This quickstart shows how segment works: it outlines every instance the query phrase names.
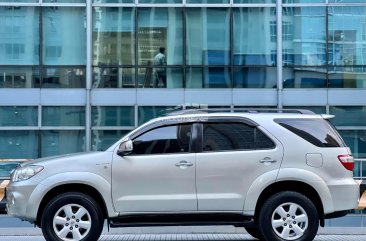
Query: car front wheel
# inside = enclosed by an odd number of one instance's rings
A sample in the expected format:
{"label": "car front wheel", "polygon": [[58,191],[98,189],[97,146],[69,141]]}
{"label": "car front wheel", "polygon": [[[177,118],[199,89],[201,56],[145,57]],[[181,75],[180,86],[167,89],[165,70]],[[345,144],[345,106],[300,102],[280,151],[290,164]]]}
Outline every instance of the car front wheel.
{"label": "car front wheel", "polygon": [[59,195],[49,202],[44,211],[41,221],[42,231],[46,240],[51,241],[97,241],[103,229],[104,217],[97,203],[90,196],[80,193],[71,192]]}
{"label": "car front wheel", "polygon": [[315,206],[312,201],[305,196],[299,193],[290,191],[286,191],[274,195],[267,199],[263,205],[259,217],[259,229],[265,240],[270,241],[312,241],[315,237],[317,233],[319,225],[319,217]]}

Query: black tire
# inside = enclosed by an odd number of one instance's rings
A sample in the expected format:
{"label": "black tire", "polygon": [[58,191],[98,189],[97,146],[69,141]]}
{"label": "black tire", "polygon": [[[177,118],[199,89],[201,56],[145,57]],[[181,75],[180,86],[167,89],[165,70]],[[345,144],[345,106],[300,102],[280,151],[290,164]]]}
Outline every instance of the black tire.
{"label": "black tire", "polygon": [[245,227],[245,229],[249,235],[250,234],[253,237],[259,240],[263,240],[263,238],[258,228],[256,227]]}
{"label": "black tire", "polygon": [[[265,241],[285,241],[289,240],[304,241],[312,241],[316,236],[319,226],[319,216],[316,208],[312,201],[305,196],[299,193],[291,191],[285,191],[276,194],[267,199],[260,210],[258,224],[259,222],[259,230]],[[272,226],[272,218],[279,224]],[[294,212],[295,214],[291,216]]]}
{"label": "black tire", "polygon": [[[99,206],[94,199],[87,195],[76,192],[67,192],[69,193],[60,194],[49,202],[46,207],[41,218],[41,224],[43,235],[47,241],[63,241],[62,237],[57,235],[56,231],[61,231],[65,234],[68,234],[64,237],[82,241],[97,241],[101,234],[103,228],[104,220],[103,214]],[[61,220],[60,224],[56,224],[56,216]],[[69,215],[66,215],[68,211]]]}

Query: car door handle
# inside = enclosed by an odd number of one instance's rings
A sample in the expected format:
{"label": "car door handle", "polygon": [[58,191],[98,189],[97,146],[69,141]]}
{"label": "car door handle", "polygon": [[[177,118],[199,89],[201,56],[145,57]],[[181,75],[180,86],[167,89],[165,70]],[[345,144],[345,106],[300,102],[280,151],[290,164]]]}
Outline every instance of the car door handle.
{"label": "car door handle", "polygon": [[180,167],[184,167],[193,166],[193,163],[182,160],[183,161],[179,161],[181,162],[175,164],[175,166]]}
{"label": "car door handle", "polygon": [[277,161],[272,159],[268,157],[266,157],[258,162],[266,164],[268,164],[272,163],[276,163]]}

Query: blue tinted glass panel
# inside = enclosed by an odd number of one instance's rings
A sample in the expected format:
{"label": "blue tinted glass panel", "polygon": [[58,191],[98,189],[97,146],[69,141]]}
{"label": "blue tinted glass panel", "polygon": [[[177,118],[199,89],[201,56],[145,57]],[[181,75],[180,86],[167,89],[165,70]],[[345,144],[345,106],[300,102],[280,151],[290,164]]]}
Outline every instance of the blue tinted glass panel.
{"label": "blue tinted glass panel", "polygon": [[225,65],[230,64],[230,17],[229,10],[225,8],[191,8],[187,10],[186,16],[187,26],[186,32],[187,44],[187,51],[186,60],[188,65]]}
{"label": "blue tinted glass panel", "polygon": [[38,0],[0,0],[0,2],[5,2],[10,3],[8,2],[15,3],[36,3],[34,2],[38,3],[40,1]]}
{"label": "blue tinted glass panel", "polygon": [[[38,108],[35,106],[0,106],[0,126],[37,126],[38,124]],[[0,157],[1,159],[1,154]]]}
{"label": "blue tinted glass panel", "polygon": [[93,0],[94,3],[133,3],[136,1],[134,0]]}
{"label": "blue tinted glass panel", "polygon": [[344,6],[340,7],[329,7],[328,10],[328,57],[330,65],[364,65],[366,61],[366,34],[365,30],[366,22],[366,7],[355,6],[353,7],[347,7]]}
{"label": "blue tinted glass panel", "polygon": [[366,67],[364,66],[360,67],[352,66],[345,67],[337,66],[333,66],[328,68],[329,87],[332,88],[366,88]]}
{"label": "blue tinted glass panel", "polygon": [[48,130],[46,131],[41,131],[41,140],[42,146],[41,157],[53,156],[72,153],[81,152],[85,151],[85,131],[77,130]]}
{"label": "blue tinted glass panel", "polygon": [[316,114],[326,114],[326,107],[324,106],[287,106],[283,108],[288,109],[302,109],[309,110],[315,113]]}
{"label": "blue tinted glass panel", "polygon": [[0,159],[31,159],[38,158],[38,131],[30,131],[26,130],[22,131],[4,130],[0,132]]}
{"label": "blue tinted glass panel", "polygon": [[135,86],[135,69],[133,68],[125,68],[103,67],[96,67],[94,68],[93,69],[93,88],[134,88]]}
{"label": "blue tinted glass panel", "polygon": [[297,67],[293,67],[295,68],[284,68],[283,71],[283,87],[286,88],[326,88],[327,86],[326,69],[322,68]]}
{"label": "blue tinted glass panel", "polygon": [[338,0],[328,0],[329,3],[341,3],[339,2],[346,3],[365,3],[365,0],[340,0],[342,1]]}
{"label": "blue tinted glass panel", "polygon": [[237,65],[275,65],[276,61],[276,47],[277,37],[275,8],[234,8],[234,64]]}
{"label": "blue tinted glass panel", "polygon": [[135,39],[134,35],[135,31],[135,12],[133,8],[120,8],[114,7],[110,8],[100,7],[93,7],[93,63],[95,65],[131,65],[135,64]]}
{"label": "blue tinted glass panel", "polygon": [[43,9],[43,63],[47,65],[85,65],[86,61],[86,27],[85,23],[86,19],[85,12],[85,8],[55,7],[48,7]]}
{"label": "blue tinted glass panel", "polygon": [[163,68],[151,67],[149,68],[139,68],[138,77],[139,82],[138,83],[138,87],[143,88],[183,88],[183,68]]}
{"label": "blue tinted glass panel", "polygon": [[276,79],[277,73],[276,75],[277,68],[273,67],[237,67],[235,68],[234,69],[234,88],[276,88],[277,86],[277,77]]}
{"label": "blue tinted glass panel", "polygon": [[105,150],[124,136],[130,131],[126,130],[92,130],[92,150],[95,151],[103,151]]}
{"label": "blue tinted glass panel", "polygon": [[218,67],[206,67],[204,68],[188,68],[186,71],[186,88],[231,88],[231,77],[230,68]]}
{"label": "blue tinted glass panel", "polygon": [[92,119],[91,121],[93,126],[134,126],[134,121],[135,117],[134,112],[134,107],[110,106],[93,106],[92,109]]}
{"label": "blue tinted glass panel", "polygon": [[17,162],[7,162],[9,161],[2,162],[2,160],[0,160],[0,179],[3,178],[10,178],[11,174],[11,172],[21,163]]}
{"label": "blue tinted glass panel", "polygon": [[50,88],[85,88],[86,82],[86,68],[60,67],[43,67],[43,76],[42,81],[36,80],[35,87]]}
{"label": "blue tinted glass panel", "polygon": [[28,66],[4,66],[0,67],[0,88],[31,88],[35,87],[35,83],[39,82],[40,80],[39,70],[38,66],[34,67]]}
{"label": "blue tinted glass panel", "polygon": [[234,0],[234,3],[276,3],[276,0]]}
{"label": "blue tinted glass panel", "polygon": [[325,7],[307,7],[297,8],[285,7],[283,10],[283,20],[282,24],[283,28],[282,38],[283,42],[283,53],[284,65],[296,65],[317,66],[326,64],[326,28]]}
{"label": "blue tinted glass panel", "polygon": [[39,8],[19,6],[20,7],[0,7],[0,64],[11,65],[34,65],[39,64]]}
{"label": "blue tinted glass panel", "polygon": [[43,107],[42,108],[42,126],[85,126],[85,107],[75,106],[70,106],[72,107],[67,106],[59,107],[49,107],[45,106]]}
{"label": "blue tinted glass panel", "polygon": [[182,3],[182,0],[139,0],[139,3]]}
{"label": "blue tinted glass panel", "polygon": [[183,60],[183,23],[182,19],[183,15],[181,8],[140,8],[138,11],[138,49],[139,64],[144,65],[165,65],[182,64]]}
{"label": "blue tinted glass panel", "polygon": [[366,106],[331,106],[330,109],[330,114],[335,115],[335,118],[331,119],[331,122],[336,126],[365,126],[366,114]]}
{"label": "blue tinted glass panel", "polygon": [[283,0],[283,3],[325,3],[326,0]]}
{"label": "blue tinted glass panel", "polygon": [[225,3],[229,3],[229,0],[186,0],[187,3],[205,3],[210,4]]}
{"label": "blue tinted glass panel", "polygon": [[138,109],[138,124],[140,125],[152,119],[160,116],[164,116],[173,111],[177,111],[182,109],[181,107],[167,106],[139,106]]}
{"label": "blue tinted glass panel", "polygon": [[[353,154],[355,158],[366,158],[366,130],[340,130],[339,132],[346,143],[348,147],[350,147]],[[364,173],[363,171],[363,176],[366,176],[366,170]]]}
{"label": "blue tinted glass panel", "polygon": [[43,0],[44,3],[84,3],[87,1],[85,0]]}

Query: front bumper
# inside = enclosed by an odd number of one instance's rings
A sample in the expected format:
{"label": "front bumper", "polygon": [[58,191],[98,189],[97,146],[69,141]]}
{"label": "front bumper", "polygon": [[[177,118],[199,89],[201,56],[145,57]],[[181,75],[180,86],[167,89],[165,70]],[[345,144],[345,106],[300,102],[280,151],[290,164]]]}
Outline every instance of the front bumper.
{"label": "front bumper", "polygon": [[6,189],[7,202],[6,206],[6,210],[9,215],[20,218],[20,219],[29,221],[29,222],[33,223],[36,218],[34,215],[30,215],[32,207],[32,203],[29,202],[30,197],[36,187],[38,183],[34,182],[30,180],[19,182],[11,182]]}

